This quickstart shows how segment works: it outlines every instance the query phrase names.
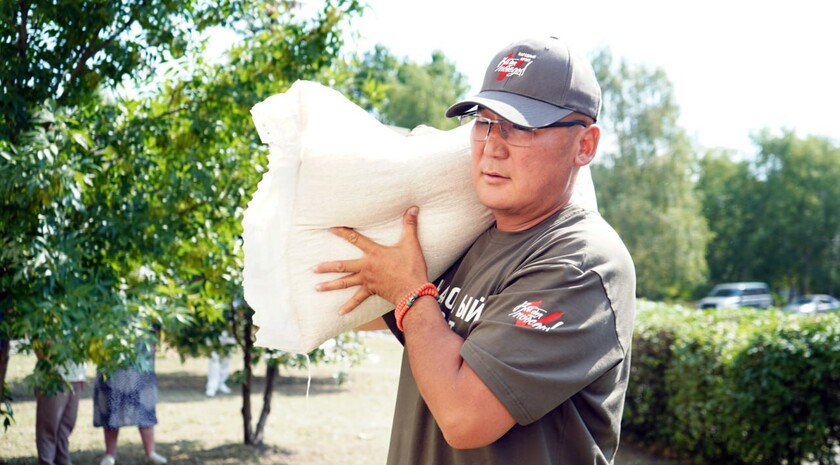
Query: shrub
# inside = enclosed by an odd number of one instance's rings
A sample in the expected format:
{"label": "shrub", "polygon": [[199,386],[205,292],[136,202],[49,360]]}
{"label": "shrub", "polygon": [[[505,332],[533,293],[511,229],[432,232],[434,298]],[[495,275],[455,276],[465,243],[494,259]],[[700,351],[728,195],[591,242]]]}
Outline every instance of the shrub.
{"label": "shrub", "polygon": [[729,448],[747,463],[801,463],[803,459],[823,465],[838,464],[836,447],[840,438],[840,325],[836,316],[824,316],[802,319],[799,315],[780,320],[779,325],[770,332],[756,334],[749,348],[738,355],[728,376],[732,387],[731,417],[740,421],[730,423]]}
{"label": "shrub", "polygon": [[837,314],[814,316],[790,315],[774,310],[733,309],[700,311],[678,306],[641,302],[639,308],[632,355],[633,363],[627,395],[623,428],[628,437],[644,444],[702,462],[740,464],[799,463],[806,459],[822,464],[836,463],[835,448],[840,440],[840,318]]}

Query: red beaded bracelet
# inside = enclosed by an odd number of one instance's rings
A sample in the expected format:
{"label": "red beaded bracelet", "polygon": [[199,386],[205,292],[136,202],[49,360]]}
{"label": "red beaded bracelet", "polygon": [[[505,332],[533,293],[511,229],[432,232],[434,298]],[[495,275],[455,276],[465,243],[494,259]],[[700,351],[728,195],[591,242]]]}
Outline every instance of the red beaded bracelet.
{"label": "red beaded bracelet", "polygon": [[409,309],[420,296],[430,296],[436,298],[438,297],[438,291],[435,285],[431,283],[426,283],[417,289],[407,294],[397,305],[395,309],[395,313],[396,325],[400,331],[404,331],[402,322]]}

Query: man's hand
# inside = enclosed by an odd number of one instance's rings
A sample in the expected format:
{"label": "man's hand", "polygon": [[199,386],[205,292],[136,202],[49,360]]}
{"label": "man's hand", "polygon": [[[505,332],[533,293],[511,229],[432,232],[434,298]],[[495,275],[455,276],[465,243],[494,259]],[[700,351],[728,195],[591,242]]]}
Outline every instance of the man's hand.
{"label": "man's hand", "polygon": [[417,221],[418,207],[411,207],[403,214],[403,230],[399,242],[392,246],[383,246],[360,234],[353,229],[340,227],[332,228],[331,232],[355,245],[365,254],[359,259],[327,262],[317,265],[315,271],[319,273],[346,273],[340,278],[319,284],[316,289],[320,291],[329,291],[359,286],[359,290],[338,310],[342,314],[350,312],[372,295],[377,295],[394,304],[405,295],[428,281],[428,272],[417,235]]}

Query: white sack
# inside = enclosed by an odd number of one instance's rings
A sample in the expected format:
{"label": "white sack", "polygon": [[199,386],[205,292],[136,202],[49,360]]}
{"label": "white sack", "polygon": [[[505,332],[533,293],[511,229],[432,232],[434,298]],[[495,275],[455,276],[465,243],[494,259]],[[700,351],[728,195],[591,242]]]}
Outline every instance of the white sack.
{"label": "white sack", "polygon": [[[252,116],[260,137],[270,148],[268,168],[244,214],[244,298],[255,311],[254,322],[258,328],[256,345],[297,353],[308,353],[325,341],[389,311],[393,306],[375,295],[349,314],[339,316],[338,309],[357,289],[321,293],[314,290],[316,284],[339,276],[313,273],[313,267],[320,262],[361,257],[361,251],[328,231],[331,226],[348,226],[382,244],[393,244],[400,238],[403,212],[411,205],[419,205],[419,237],[431,278],[441,275],[492,222],[492,214],[478,202],[469,176],[469,128],[461,127],[448,131],[426,130],[404,136],[382,124],[334,90],[312,82],[298,81],[286,92],[271,97],[253,107]],[[577,201],[595,210],[595,195],[588,169],[581,171],[576,191]]]}

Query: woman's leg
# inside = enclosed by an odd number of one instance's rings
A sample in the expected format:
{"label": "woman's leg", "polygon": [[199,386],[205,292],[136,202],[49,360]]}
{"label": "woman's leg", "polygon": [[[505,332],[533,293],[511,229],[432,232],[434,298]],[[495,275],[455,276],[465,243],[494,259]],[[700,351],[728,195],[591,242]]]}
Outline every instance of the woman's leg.
{"label": "woman's leg", "polygon": [[105,444],[105,453],[115,458],[119,431],[119,429],[110,429],[106,427],[103,428]]}
{"label": "woman's leg", "polygon": [[154,465],[162,465],[167,463],[167,459],[159,454],[155,452],[154,427],[155,426],[139,427],[141,437],[146,455],[146,463]]}
{"label": "woman's leg", "polygon": [[155,452],[154,426],[150,426],[148,427],[138,427],[145,452],[146,457]]}

